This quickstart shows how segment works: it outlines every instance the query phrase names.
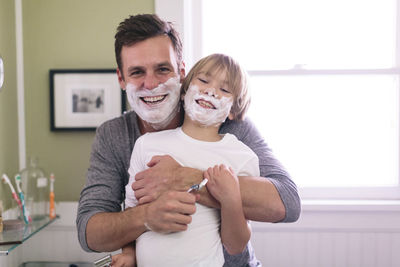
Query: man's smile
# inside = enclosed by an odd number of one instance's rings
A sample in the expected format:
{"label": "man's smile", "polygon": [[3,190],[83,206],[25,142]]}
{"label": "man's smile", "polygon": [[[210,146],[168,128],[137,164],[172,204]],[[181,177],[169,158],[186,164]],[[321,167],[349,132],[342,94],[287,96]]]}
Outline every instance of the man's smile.
{"label": "man's smile", "polygon": [[165,100],[165,99],[168,95],[169,94],[164,94],[166,95],[152,96],[140,97],[141,100],[147,104],[156,104],[160,103]]}

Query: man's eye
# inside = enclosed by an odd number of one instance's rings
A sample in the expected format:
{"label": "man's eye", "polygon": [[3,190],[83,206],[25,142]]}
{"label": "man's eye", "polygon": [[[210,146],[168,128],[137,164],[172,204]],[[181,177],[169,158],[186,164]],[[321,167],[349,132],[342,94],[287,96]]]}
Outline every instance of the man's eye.
{"label": "man's eye", "polygon": [[159,67],[159,72],[164,73],[169,73],[170,71],[170,69],[165,67],[161,67],[160,69]]}
{"label": "man's eye", "polygon": [[143,72],[144,71],[137,70],[136,71],[132,71],[130,74],[130,76],[137,76],[142,74]]}

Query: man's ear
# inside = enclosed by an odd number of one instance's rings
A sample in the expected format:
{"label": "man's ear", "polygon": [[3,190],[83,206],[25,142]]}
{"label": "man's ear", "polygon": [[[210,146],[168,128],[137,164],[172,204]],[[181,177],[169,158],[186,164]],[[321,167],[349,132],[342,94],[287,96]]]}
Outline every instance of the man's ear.
{"label": "man's ear", "polygon": [[117,68],[116,73],[117,71],[118,80],[121,89],[124,90],[126,89],[126,85],[124,80],[123,75],[119,68]]}

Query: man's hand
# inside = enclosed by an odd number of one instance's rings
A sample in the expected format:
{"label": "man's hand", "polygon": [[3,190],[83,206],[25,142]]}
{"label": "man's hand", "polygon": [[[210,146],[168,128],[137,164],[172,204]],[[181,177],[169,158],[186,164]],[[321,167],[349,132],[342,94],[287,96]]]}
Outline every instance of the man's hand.
{"label": "man's hand", "polygon": [[164,192],[171,190],[186,191],[193,183],[181,179],[180,174],[183,167],[169,155],[165,155],[161,156],[154,156],[148,164],[147,164],[149,168],[136,174],[135,179],[136,180],[132,185],[132,189],[134,190],[136,199],[138,198],[139,204],[149,203],[155,200]]}
{"label": "man's hand", "polygon": [[172,191],[168,191],[163,193],[154,201],[149,204],[148,205],[145,215],[145,225],[153,231],[161,233],[168,233],[172,232],[185,231],[188,224],[192,221],[191,215],[195,213],[196,209],[195,204],[196,200],[196,196],[186,192]]}

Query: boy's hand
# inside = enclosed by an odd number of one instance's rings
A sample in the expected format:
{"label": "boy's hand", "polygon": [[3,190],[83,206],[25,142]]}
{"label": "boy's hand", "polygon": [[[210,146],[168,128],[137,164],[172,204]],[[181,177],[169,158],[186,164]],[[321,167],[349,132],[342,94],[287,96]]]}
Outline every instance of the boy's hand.
{"label": "boy's hand", "polygon": [[216,165],[207,169],[204,173],[204,178],[208,179],[206,186],[208,190],[213,197],[220,202],[221,206],[228,203],[232,201],[237,201],[235,200],[241,199],[240,193],[239,182],[237,177],[231,168],[222,164],[220,165]]}
{"label": "boy's hand", "polygon": [[112,261],[111,266],[114,267],[135,267],[136,265],[136,257],[134,251],[131,253],[124,253],[117,254],[112,256]]}

